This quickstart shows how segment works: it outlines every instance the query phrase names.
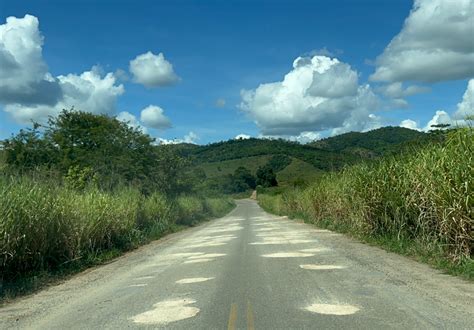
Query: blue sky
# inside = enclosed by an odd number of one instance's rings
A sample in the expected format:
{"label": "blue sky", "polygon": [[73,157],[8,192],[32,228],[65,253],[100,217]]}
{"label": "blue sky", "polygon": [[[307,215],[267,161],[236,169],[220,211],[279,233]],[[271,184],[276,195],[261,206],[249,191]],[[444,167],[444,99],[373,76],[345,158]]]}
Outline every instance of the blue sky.
{"label": "blue sky", "polygon": [[[139,123],[154,137],[166,139],[182,139],[192,131],[192,141],[202,144],[232,138],[239,134],[280,136],[299,140],[304,135],[316,138],[350,130],[365,130],[383,125],[397,125],[408,118],[414,122],[411,127],[422,129],[439,109],[452,117],[465,96],[469,79],[473,76],[473,41],[462,35],[473,31],[472,0],[461,0],[457,12],[463,12],[464,20],[452,29],[457,29],[456,44],[452,45],[436,44],[437,26],[429,26],[432,30],[418,32],[424,20],[443,22],[454,14],[445,9],[446,1],[437,0],[441,13],[431,14],[426,1],[419,1],[418,15],[412,15],[410,25],[404,24],[414,5],[412,1],[393,0],[309,1],[9,1],[0,3],[0,24],[6,24],[6,17],[24,18],[26,14],[36,17],[43,40],[41,57],[51,76],[79,75],[95,66],[102,77],[109,72],[115,73],[115,86],[122,84],[123,89],[110,105],[114,109],[96,110],[114,115],[126,111],[140,120],[141,111],[149,105],[160,107],[156,124],[147,126],[143,121]],[[325,56],[348,65],[358,76],[357,86],[370,85],[371,99],[354,91],[344,96],[344,103],[325,96],[331,107],[318,108],[322,95],[311,96],[311,109],[298,100],[290,104],[280,104],[287,94],[290,99],[294,90],[279,86],[268,94],[267,90],[256,91],[257,87],[274,82],[282,82],[285,75],[294,70],[293,61],[299,57]],[[146,87],[129,71],[130,61],[147,52],[162,53],[180,81]],[[29,117],[41,119],[36,108],[5,96],[3,102],[0,94],[0,137],[4,138],[24,127]],[[414,58],[431,46],[447,52],[422,71],[405,72],[395,64],[407,62],[402,51],[387,52],[386,48],[397,35],[402,35],[397,49],[422,47],[411,51]],[[387,97],[383,91],[388,85],[402,83],[401,95]],[[389,68],[390,75],[368,80],[378,68]],[[351,73],[342,69],[335,71],[345,82]],[[245,102],[241,90],[255,91]],[[320,69],[313,65],[302,69],[312,74]],[[436,70],[448,72],[434,77],[427,74]],[[127,74],[128,79],[119,79],[118,68]],[[172,126],[158,124],[165,116]],[[362,110],[347,104],[360,101]],[[369,123],[360,118],[370,114],[373,121]],[[411,94],[402,91],[410,86],[416,86]],[[459,58],[451,59],[452,50],[459,52]],[[447,68],[440,68],[438,63],[445,63]],[[21,117],[14,115],[23,111]]]}

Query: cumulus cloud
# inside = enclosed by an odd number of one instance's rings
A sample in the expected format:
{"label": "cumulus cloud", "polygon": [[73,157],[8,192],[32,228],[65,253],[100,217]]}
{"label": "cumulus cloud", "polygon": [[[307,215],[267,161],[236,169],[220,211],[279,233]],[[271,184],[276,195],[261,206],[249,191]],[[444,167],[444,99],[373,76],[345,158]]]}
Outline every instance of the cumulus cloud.
{"label": "cumulus cloud", "polygon": [[[303,132],[317,132],[330,129],[340,132],[351,130],[363,130],[373,126],[374,120],[369,116],[375,111],[379,100],[368,85],[358,85],[357,79],[358,74],[346,64],[325,56],[315,56],[311,58],[298,57],[294,62],[292,70],[286,74],[282,81],[262,84],[254,90],[243,90],[241,94],[242,100],[240,108],[252,118],[260,129],[263,135],[277,135],[296,136]],[[332,84],[338,87],[332,89]]]}
{"label": "cumulus cloud", "polygon": [[407,120],[403,120],[399,125],[401,127],[402,127],[415,130],[420,130],[417,123],[414,121],[410,119],[405,119]]}
{"label": "cumulus cloud", "polygon": [[298,142],[302,144],[313,142],[313,141],[321,139],[321,135],[319,133],[315,132],[303,132],[298,135],[290,138],[290,140],[293,140]]}
{"label": "cumulus cloud", "polygon": [[393,82],[409,80],[413,81],[434,82],[467,78],[474,76],[474,44],[472,40],[473,29],[472,16],[474,6],[472,0],[415,0],[414,5],[399,34],[393,38],[382,54],[376,60],[376,71],[369,79],[376,81],[384,81]]}
{"label": "cumulus cloud", "polygon": [[442,110],[438,110],[433,117],[427,124],[424,128],[424,131],[427,131],[432,130],[437,128],[431,126],[438,125],[452,125],[453,122],[452,122],[451,118],[448,113]]}
{"label": "cumulus cloud", "polygon": [[215,103],[215,106],[219,108],[221,108],[225,107],[226,103],[226,100],[222,98],[218,98]]}
{"label": "cumulus cloud", "polygon": [[142,126],[136,116],[126,111],[121,111],[116,117],[116,119],[123,122],[128,124],[132,128],[141,130],[143,133],[147,133],[147,131],[146,127]]}
{"label": "cumulus cloud", "polygon": [[26,123],[32,120],[43,122],[47,117],[57,115],[61,110],[73,108],[94,113],[113,114],[116,109],[116,98],[125,92],[123,85],[116,85],[115,75],[111,73],[102,76],[100,67],[95,67],[79,75],[71,74],[54,77],[48,72],[47,66],[42,57],[43,38],[39,30],[39,22],[37,18],[27,14],[24,18],[8,17],[6,24],[0,25],[0,63],[2,67],[0,71],[0,102],[4,104],[4,110],[10,114],[17,122]]}
{"label": "cumulus cloud", "polygon": [[243,140],[250,139],[251,137],[250,135],[244,134],[239,134],[233,138],[236,140]]}
{"label": "cumulus cloud", "polygon": [[164,115],[164,110],[158,106],[154,105],[150,105],[141,111],[140,120],[145,126],[157,129],[166,129],[171,127],[171,123],[169,119]]}
{"label": "cumulus cloud", "polygon": [[147,87],[160,87],[172,85],[178,82],[180,79],[175,73],[173,69],[173,65],[164,58],[163,52],[156,55],[149,51],[148,52],[137,56],[136,58],[130,61],[129,69],[133,76],[133,80],[137,83],[142,84]]}
{"label": "cumulus cloud", "polygon": [[71,74],[58,76],[57,79],[63,95],[63,98],[53,106],[38,104],[24,104],[18,103],[8,104],[4,107],[5,111],[9,112],[16,121],[23,123],[27,122],[31,120],[41,121],[45,119],[49,116],[54,116],[64,109],[69,109],[73,107],[78,110],[99,114],[113,114],[116,110],[116,99],[125,92],[123,85],[116,85],[116,80],[113,74],[109,73],[101,78],[100,71],[97,67],[93,67],[90,71],[85,71],[81,75]]}
{"label": "cumulus cloud", "polygon": [[353,96],[357,94],[358,84],[358,77],[356,72],[352,70],[348,64],[342,63],[336,63],[323,72],[313,71],[313,80],[306,92],[312,96],[316,96],[330,98],[338,98],[346,96]]}
{"label": "cumulus cloud", "polygon": [[6,104],[10,103],[54,105],[62,96],[62,92],[57,80],[48,73],[48,68],[42,57],[43,38],[39,30],[39,22],[36,17],[29,15],[25,15],[24,18],[8,17],[5,24],[0,25],[0,102]]}
{"label": "cumulus cloud", "polygon": [[406,89],[401,82],[396,82],[387,85],[378,87],[377,91],[383,94],[384,96],[395,99],[399,99],[411,96],[417,94],[430,92],[431,88],[427,87],[415,85],[408,86]]}
{"label": "cumulus cloud", "polygon": [[165,145],[170,144],[178,144],[185,143],[192,144],[196,144],[199,139],[199,136],[195,133],[191,131],[182,138],[172,139],[167,140],[169,139],[158,138],[156,143]]}
{"label": "cumulus cloud", "polygon": [[463,120],[467,117],[470,116],[474,116],[474,79],[470,79],[462,100],[461,102],[457,104],[457,110],[454,115],[453,117],[458,120]]}

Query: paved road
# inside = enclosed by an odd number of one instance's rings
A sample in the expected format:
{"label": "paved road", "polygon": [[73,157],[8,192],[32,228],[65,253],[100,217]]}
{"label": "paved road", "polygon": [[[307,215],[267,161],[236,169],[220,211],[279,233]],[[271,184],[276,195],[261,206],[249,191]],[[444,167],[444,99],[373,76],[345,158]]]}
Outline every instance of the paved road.
{"label": "paved road", "polygon": [[426,266],[379,249],[355,242],[341,235],[264,213],[252,200],[242,200],[228,216],[170,236],[126,255],[109,264],[78,275],[64,283],[8,305],[0,310],[0,328],[79,329],[159,328],[180,329],[241,329],[404,328],[448,328],[457,329],[474,327],[474,285],[456,278],[442,274]]}

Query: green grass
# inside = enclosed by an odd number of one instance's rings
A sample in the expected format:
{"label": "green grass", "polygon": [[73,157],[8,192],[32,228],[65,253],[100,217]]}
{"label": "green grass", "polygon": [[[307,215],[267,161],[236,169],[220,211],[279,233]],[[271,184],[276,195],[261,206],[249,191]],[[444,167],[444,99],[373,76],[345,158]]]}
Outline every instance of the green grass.
{"label": "green grass", "polygon": [[[223,176],[233,174],[237,168],[242,167],[249,169],[252,174],[255,175],[258,167],[266,165],[272,157],[271,155],[266,155],[264,156],[256,156],[218,162],[205,163],[197,166],[203,170],[208,178],[214,178]],[[317,169],[312,165],[306,162],[296,158],[292,158],[292,162],[285,168],[277,173],[277,179],[280,186],[290,186],[311,182],[321,175],[322,171]]]}
{"label": "green grass", "polygon": [[234,173],[236,169],[242,166],[248,169],[254,176],[259,166],[264,166],[268,162],[272,155],[265,155],[263,156],[255,156],[243,158],[238,159],[228,160],[217,162],[204,163],[198,166],[200,168],[203,170],[208,178],[212,178],[226,175]]}
{"label": "green grass", "polygon": [[292,162],[286,167],[284,169],[277,173],[277,180],[280,186],[291,186],[305,184],[309,183],[317,179],[323,172],[317,169],[312,165],[296,158],[292,158]]}
{"label": "green grass", "polygon": [[389,250],[414,257],[446,270],[451,273],[473,279],[473,264],[472,255],[474,244],[473,196],[474,160],[474,137],[472,128],[454,130],[445,143],[428,146],[413,153],[386,158],[376,162],[361,164],[346,168],[340,172],[324,174],[308,187],[303,189],[287,189],[280,193],[266,194],[259,193],[259,203],[268,211],[302,218],[306,221],[319,226],[346,233],[368,242],[382,246]]}
{"label": "green grass", "polygon": [[181,228],[192,225],[209,218],[222,216],[233,208],[234,204],[230,198],[208,198],[193,196],[180,196],[175,201],[159,193],[145,196],[135,189],[125,187],[112,192],[105,192],[93,187],[80,191],[63,186],[54,181],[36,180],[26,177],[12,178],[0,177],[0,297],[10,296],[35,288],[39,285],[48,281],[48,275],[54,277],[70,273],[101,262],[133,248]]}

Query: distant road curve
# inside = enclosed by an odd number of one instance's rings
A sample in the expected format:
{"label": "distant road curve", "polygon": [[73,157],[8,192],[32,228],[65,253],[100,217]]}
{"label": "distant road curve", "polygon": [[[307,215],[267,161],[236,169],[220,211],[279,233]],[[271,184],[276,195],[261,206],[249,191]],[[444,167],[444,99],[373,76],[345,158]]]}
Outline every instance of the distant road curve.
{"label": "distant road curve", "polygon": [[416,329],[440,328],[461,329],[474,328],[474,284],[449,276],[406,258],[356,242],[339,234],[265,213],[253,199],[237,201],[238,206],[227,216],[173,235],[143,247],[108,264],[82,273],[65,282],[0,308],[0,329],[119,329],[142,328],[197,329],[383,329],[389,328]]}

